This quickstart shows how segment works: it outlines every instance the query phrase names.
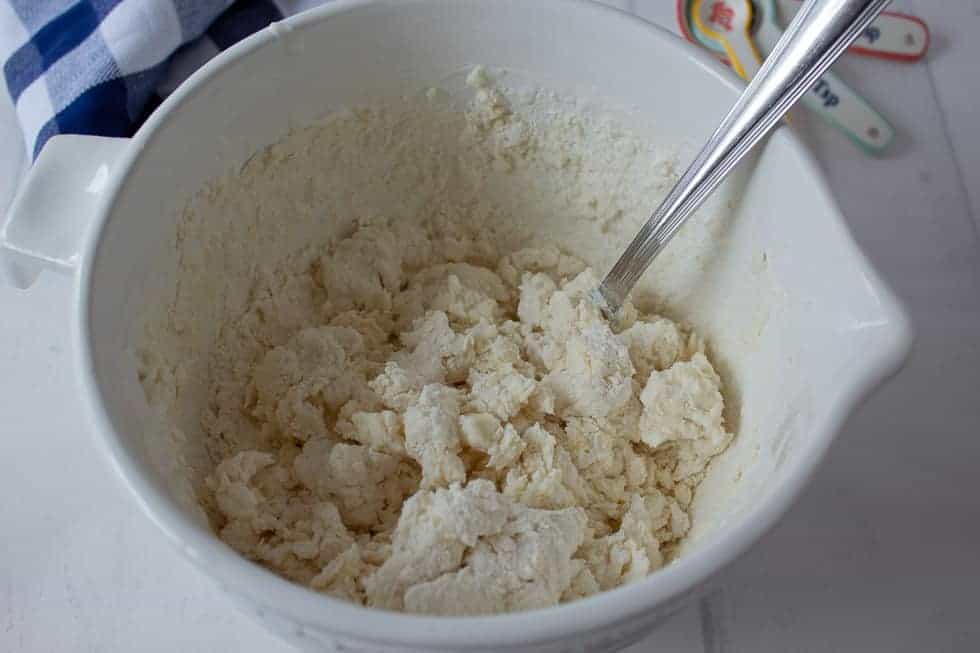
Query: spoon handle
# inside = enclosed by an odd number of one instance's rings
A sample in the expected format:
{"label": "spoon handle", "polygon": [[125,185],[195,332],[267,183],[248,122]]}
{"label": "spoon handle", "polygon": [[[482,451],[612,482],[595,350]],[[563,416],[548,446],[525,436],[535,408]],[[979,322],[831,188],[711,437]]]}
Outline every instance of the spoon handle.
{"label": "spoon handle", "polygon": [[633,286],[681,225],[755,145],[776,125],[789,109],[845,51],[886,6],[890,0],[807,0],[748,86],[681,178],[635,237],[599,286],[595,299],[610,318],[617,314]]}

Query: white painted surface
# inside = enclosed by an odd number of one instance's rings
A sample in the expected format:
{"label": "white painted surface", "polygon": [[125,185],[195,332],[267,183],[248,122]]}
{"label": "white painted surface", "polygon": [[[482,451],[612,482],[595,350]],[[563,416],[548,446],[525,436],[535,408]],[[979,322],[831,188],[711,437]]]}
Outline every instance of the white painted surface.
{"label": "white painted surface", "polygon": [[[933,29],[933,49],[927,63],[910,65],[849,58],[838,70],[886,113],[900,131],[895,151],[881,160],[868,159],[840,135],[805,117],[796,122],[822,162],[860,244],[910,308],[919,338],[907,368],[853,416],[809,490],[779,527],[719,578],[713,595],[681,613],[650,639],[629,651],[974,651],[980,646],[975,585],[980,577],[980,506],[975,483],[980,460],[980,239],[980,131],[973,122],[980,93],[980,76],[974,71],[980,47],[971,37],[980,27],[980,0],[935,3],[922,0],[895,1],[895,7],[923,15]],[[100,460],[82,423],[75,393],[67,325],[72,287],[69,279],[47,274],[28,292],[0,289],[0,651],[283,651],[291,650],[238,613],[222,594],[165,543]],[[23,160],[9,105],[0,103],[0,204],[4,207]],[[673,28],[672,0],[626,0],[614,3]]]}

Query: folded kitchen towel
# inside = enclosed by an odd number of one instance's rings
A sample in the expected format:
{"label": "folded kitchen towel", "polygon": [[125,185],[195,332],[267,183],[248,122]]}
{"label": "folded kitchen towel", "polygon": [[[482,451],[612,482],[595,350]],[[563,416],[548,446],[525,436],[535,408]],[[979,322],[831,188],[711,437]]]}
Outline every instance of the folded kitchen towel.
{"label": "folded kitchen towel", "polygon": [[34,160],[50,136],[64,133],[121,136],[131,136],[156,106],[200,65],[238,41],[274,21],[324,2],[323,0],[0,0],[0,57],[6,89],[15,108],[29,157]]}

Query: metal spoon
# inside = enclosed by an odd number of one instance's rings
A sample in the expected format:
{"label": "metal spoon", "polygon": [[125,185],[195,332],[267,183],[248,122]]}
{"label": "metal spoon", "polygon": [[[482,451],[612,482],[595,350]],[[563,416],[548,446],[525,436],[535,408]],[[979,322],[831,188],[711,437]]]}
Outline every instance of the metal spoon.
{"label": "metal spoon", "polygon": [[633,286],[681,225],[725,178],[742,158],[776,125],[789,109],[845,51],[888,4],[889,0],[807,0],[758,72],[690,166],[591,295],[608,319],[615,319]]}
{"label": "metal spoon", "polygon": [[[764,56],[770,53],[784,32],[777,16],[777,0],[690,0],[691,34],[700,43],[726,57],[734,70],[746,80],[751,80],[761,67]],[[887,149],[894,137],[894,128],[857,92],[828,70],[800,100],[811,111],[836,128],[867,153],[877,155]],[[884,11],[861,36],[858,41],[877,25],[883,24]],[[793,16],[802,4],[793,4]]]}

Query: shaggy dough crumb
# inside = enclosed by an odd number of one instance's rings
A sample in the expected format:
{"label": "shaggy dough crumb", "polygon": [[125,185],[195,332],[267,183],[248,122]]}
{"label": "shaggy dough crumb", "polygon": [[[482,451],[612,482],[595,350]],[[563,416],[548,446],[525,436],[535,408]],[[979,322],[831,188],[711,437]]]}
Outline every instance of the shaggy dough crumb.
{"label": "shaggy dough crumb", "polygon": [[[238,451],[220,461],[209,480],[222,537],[243,554],[315,589],[375,607],[433,614],[483,614],[542,607],[634,581],[663,565],[666,551],[688,531],[690,493],[706,463],[728,444],[719,379],[696,339],[662,316],[640,314],[626,330],[616,334],[586,296],[597,280],[591,270],[567,257],[517,250],[491,264],[449,262],[439,254],[445,234],[466,231],[459,225],[429,225],[411,236],[429,255],[410,263],[390,255],[394,231],[372,221],[319,256],[319,277],[332,280],[319,311],[318,323],[304,325],[283,344],[267,348],[250,370],[243,404],[214,391],[215,424],[226,423],[245,409],[264,436],[258,447]],[[358,274],[372,277],[370,283],[333,270],[350,264],[349,252],[358,252]],[[380,318],[378,309],[394,311],[388,320]]]}

